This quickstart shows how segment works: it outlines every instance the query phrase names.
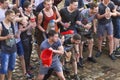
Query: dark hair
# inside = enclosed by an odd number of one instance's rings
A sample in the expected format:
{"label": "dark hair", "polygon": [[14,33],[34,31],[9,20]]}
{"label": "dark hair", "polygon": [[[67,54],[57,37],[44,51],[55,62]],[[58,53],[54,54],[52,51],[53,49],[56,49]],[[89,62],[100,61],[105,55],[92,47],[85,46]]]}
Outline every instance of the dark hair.
{"label": "dark hair", "polygon": [[10,15],[12,13],[14,13],[14,11],[10,9],[9,9],[5,12],[5,16]]}
{"label": "dark hair", "polygon": [[31,5],[30,1],[26,0],[23,4],[23,7],[24,9],[29,7],[29,5]]}
{"label": "dark hair", "polygon": [[70,0],[70,4],[72,4],[74,2],[78,2],[78,0]]}
{"label": "dark hair", "polygon": [[17,8],[13,8],[12,10],[16,13],[14,14],[19,13],[20,13],[19,9]]}
{"label": "dark hair", "polygon": [[81,36],[79,34],[75,34],[74,36],[73,34],[73,39],[76,40],[81,40]]}
{"label": "dark hair", "polygon": [[52,0],[44,0],[43,4],[44,3],[45,5],[46,2],[50,2]]}
{"label": "dark hair", "polygon": [[96,3],[89,3],[89,8],[92,9],[93,9],[98,6]]}
{"label": "dark hair", "polygon": [[0,3],[3,3],[8,0],[0,0]]}
{"label": "dark hair", "polygon": [[51,37],[52,37],[56,34],[59,34],[54,30],[50,30],[48,33],[48,38]]}
{"label": "dark hair", "polygon": [[115,3],[113,4],[120,6],[120,0],[111,0]]}

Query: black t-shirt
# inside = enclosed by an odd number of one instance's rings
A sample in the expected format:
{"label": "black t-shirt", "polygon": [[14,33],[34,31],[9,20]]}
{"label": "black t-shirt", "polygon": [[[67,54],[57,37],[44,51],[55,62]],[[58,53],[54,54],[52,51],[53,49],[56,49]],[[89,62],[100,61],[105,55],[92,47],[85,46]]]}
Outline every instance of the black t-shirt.
{"label": "black t-shirt", "polygon": [[[65,23],[67,22],[68,24],[70,21],[70,27],[67,29],[73,29],[74,25],[75,27],[76,21],[80,20],[79,17],[80,19],[79,15],[79,11],[77,10],[73,11],[75,12],[70,13],[67,8],[66,6],[65,8],[64,8],[60,10],[60,14],[62,18],[62,22]],[[61,30],[61,32],[65,31],[62,25],[59,25],[59,26]]]}
{"label": "black t-shirt", "polygon": [[[109,7],[111,12],[115,9],[115,6],[113,2],[112,1],[107,5],[109,6],[106,6],[102,3],[99,4],[99,9],[98,13],[101,15],[103,15],[105,13],[105,9],[108,7]],[[105,17],[101,19],[98,19],[98,22],[101,24],[105,24],[109,23],[112,19],[113,18],[107,19]]]}
{"label": "black t-shirt", "polygon": [[[78,8],[80,8],[84,7],[84,3],[83,0],[78,0]],[[67,7],[65,6],[69,6],[70,2],[70,0],[65,0],[64,6]]]}

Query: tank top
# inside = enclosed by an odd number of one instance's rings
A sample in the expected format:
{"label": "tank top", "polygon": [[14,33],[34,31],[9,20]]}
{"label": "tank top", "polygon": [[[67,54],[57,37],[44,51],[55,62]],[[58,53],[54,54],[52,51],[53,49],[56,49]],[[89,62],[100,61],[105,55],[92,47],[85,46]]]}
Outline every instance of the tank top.
{"label": "tank top", "polygon": [[[53,9],[53,15],[50,17],[47,16],[43,10],[42,9],[43,17],[43,24],[42,25],[45,30],[47,30],[48,25],[51,19],[52,20],[56,20],[57,19],[57,15],[55,7],[51,8]],[[55,29],[57,32],[58,30],[58,26],[56,24]]]}
{"label": "tank top", "polygon": [[[13,53],[17,51],[16,46],[15,38],[11,38],[13,39],[9,39],[1,41],[1,52],[6,53]],[[13,23],[11,23],[11,27],[8,29],[6,29],[6,28],[3,23],[4,22],[1,22],[2,28],[1,36],[6,36],[10,33],[9,30],[10,29],[11,29],[11,33],[14,34],[14,30],[13,25],[14,27]]]}

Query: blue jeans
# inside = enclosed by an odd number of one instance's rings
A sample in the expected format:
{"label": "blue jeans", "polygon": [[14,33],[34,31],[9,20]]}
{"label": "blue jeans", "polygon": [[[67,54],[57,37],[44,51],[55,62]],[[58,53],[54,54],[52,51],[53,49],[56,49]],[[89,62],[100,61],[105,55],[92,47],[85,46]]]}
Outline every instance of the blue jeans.
{"label": "blue jeans", "polygon": [[16,57],[16,52],[14,53],[5,53],[1,52],[0,56],[1,58],[1,62],[0,60],[1,64],[0,69],[0,74],[7,74],[8,70],[13,71],[15,67]]}

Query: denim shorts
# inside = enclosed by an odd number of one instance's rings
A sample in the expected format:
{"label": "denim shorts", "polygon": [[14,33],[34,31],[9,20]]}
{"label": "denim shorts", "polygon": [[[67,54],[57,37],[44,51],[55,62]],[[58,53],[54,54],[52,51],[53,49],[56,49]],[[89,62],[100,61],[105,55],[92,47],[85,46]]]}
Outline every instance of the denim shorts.
{"label": "denim shorts", "polygon": [[1,62],[0,70],[0,74],[7,74],[8,70],[13,71],[15,67],[16,57],[16,52],[12,53],[4,53],[2,51],[0,55],[1,59],[0,64]]}
{"label": "denim shorts", "polygon": [[99,24],[98,23],[97,32],[98,37],[104,36],[106,31],[107,33],[107,35],[113,35],[113,26],[112,21],[106,24]]}
{"label": "denim shorts", "polygon": [[16,44],[17,46],[17,52],[18,56],[20,56],[24,55],[24,52],[22,42],[21,41]]}
{"label": "denim shorts", "polygon": [[62,72],[62,66],[60,61],[59,60],[59,59],[53,61],[52,62],[51,66],[47,68],[46,66],[45,68],[40,60],[40,74],[44,75],[48,73],[49,69],[52,69],[56,72]]}

